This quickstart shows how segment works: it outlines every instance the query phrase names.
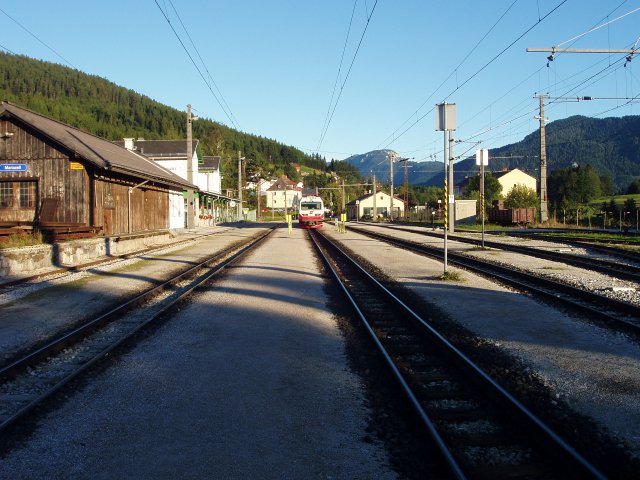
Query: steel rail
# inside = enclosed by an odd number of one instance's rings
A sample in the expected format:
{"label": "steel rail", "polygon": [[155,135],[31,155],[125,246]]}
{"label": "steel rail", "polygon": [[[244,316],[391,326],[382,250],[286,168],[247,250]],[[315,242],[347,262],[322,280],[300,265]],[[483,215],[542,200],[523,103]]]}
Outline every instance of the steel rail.
{"label": "steel rail", "polygon": [[[622,265],[616,262],[599,259],[593,259],[581,257],[577,255],[563,254],[560,258],[557,252],[551,252],[542,250],[536,247],[525,246],[508,244],[501,242],[485,240],[483,244],[487,247],[520,253],[530,256],[567,264],[577,267],[600,272],[618,278],[633,281],[640,282],[640,267],[632,265]],[[384,226],[387,228],[409,232],[432,237],[441,237],[441,235],[426,231],[416,230],[410,227],[394,226]],[[449,234],[449,240],[472,244],[478,246],[482,244],[482,240],[463,236]],[[593,246],[571,242],[559,238],[555,240],[582,248],[596,249]],[[613,256],[613,252],[607,250],[602,252]]]}
{"label": "steel rail", "polygon": [[604,475],[520,402],[488,375],[467,356],[451,343],[438,331],[384,286],[364,268],[323,234],[314,232],[311,236],[317,249],[320,253],[323,261],[348,297],[386,361],[416,410],[438,447],[441,451],[456,478],[466,478],[460,466],[451,453],[440,435],[408,385],[407,381],[398,369],[364,316],[362,312],[317,242],[316,235],[320,236],[327,242],[348,262],[389,298],[393,300],[402,310],[409,314],[420,327],[434,340],[486,386],[490,390],[501,399],[503,403],[509,406],[547,441],[556,446],[576,468],[591,478],[606,479]]}
{"label": "steel rail", "polygon": [[[320,246],[315,235],[309,235],[316,249],[328,270],[349,300],[356,313],[362,322],[378,350],[382,355],[386,363],[395,378],[399,383],[403,391],[440,452],[454,477],[460,480],[464,480],[467,478],[458,462],[456,460],[432,421],[423,408],[404,377],[378,338],[368,320],[347,288],[341,280],[339,274],[336,272],[328,258]],[[370,275],[369,274],[363,270],[366,275]]]}
{"label": "steel rail", "polygon": [[103,326],[114,321],[129,311],[160,292],[204,270],[209,270],[193,280],[189,286],[184,288],[171,299],[167,300],[154,314],[138,324],[87,360],[83,362],[44,391],[37,395],[27,403],[0,422],[0,434],[23,418],[32,410],[75,378],[89,369],[144,328],[150,325],[177,303],[181,301],[203,284],[251,251],[273,232],[272,227],[231,250],[231,255],[224,258],[218,255],[199,264],[163,283],[114,308],[105,314],[80,326],[6,366],[0,370],[0,381],[5,382],[38,363],[96,332]]}
{"label": "steel rail", "polygon": [[[574,309],[578,309],[592,315],[613,323],[623,329],[636,334],[640,333],[640,307],[630,303],[621,301],[546,278],[541,277],[522,271],[516,270],[494,263],[449,252],[450,263],[454,264],[516,288],[543,296],[555,302],[561,302]],[[442,256],[440,249],[370,231],[351,227],[351,230],[370,237],[440,260]],[[575,298],[582,299],[584,303],[575,301]],[[561,296],[561,292],[565,293],[569,296]],[[621,314],[628,318],[620,317]]]}

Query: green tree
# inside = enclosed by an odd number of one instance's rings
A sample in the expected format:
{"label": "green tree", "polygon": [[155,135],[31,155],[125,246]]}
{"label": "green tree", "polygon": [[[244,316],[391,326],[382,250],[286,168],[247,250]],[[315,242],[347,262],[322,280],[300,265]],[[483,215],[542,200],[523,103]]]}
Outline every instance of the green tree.
{"label": "green tree", "polygon": [[539,200],[536,191],[523,185],[517,184],[514,185],[505,198],[504,204],[506,208],[522,208],[537,207]]}
{"label": "green tree", "polygon": [[580,166],[556,170],[550,175],[548,183],[548,189],[549,199],[556,204],[564,204],[572,206],[589,202],[595,198],[601,196],[601,187],[600,178],[595,171],[590,165]]}
{"label": "green tree", "polygon": [[[490,173],[485,173],[484,184],[485,207],[488,208],[492,205],[493,201],[501,199],[502,186],[499,182],[497,178]],[[477,176],[471,177],[463,195],[464,198],[471,199],[480,199],[480,177],[478,174]]]}
{"label": "green tree", "polygon": [[626,193],[629,194],[639,194],[640,192],[640,178],[636,178],[636,179],[632,181],[630,185],[628,187]]}
{"label": "green tree", "polygon": [[614,191],[614,187],[613,180],[611,176],[600,176],[600,178],[601,195],[606,196],[608,196],[613,195]]}

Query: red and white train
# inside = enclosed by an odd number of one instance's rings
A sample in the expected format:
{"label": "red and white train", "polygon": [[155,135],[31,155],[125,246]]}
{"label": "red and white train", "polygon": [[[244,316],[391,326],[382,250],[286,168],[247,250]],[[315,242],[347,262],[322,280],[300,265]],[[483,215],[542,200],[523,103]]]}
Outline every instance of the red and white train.
{"label": "red and white train", "polygon": [[321,228],[323,226],[324,218],[324,204],[322,198],[316,195],[303,195],[298,202],[298,222],[300,228],[311,229]]}

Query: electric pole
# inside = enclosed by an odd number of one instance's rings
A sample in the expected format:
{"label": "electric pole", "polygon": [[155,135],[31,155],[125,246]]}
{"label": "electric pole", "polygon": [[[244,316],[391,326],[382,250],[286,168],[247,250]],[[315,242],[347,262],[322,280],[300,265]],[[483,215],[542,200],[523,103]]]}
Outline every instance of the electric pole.
{"label": "electric pole", "polygon": [[394,183],[394,171],[393,166],[396,154],[392,152],[389,154],[390,166],[390,202],[389,217],[389,221],[393,221],[393,205]]}
{"label": "electric pole", "polygon": [[453,153],[453,146],[454,140],[451,136],[451,131],[449,131],[449,162],[448,181],[450,193],[449,198],[450,208],[449,212],[448,225],[449,233],[454,233],[455,223],[455,204],[453,200],[455,194],[454,181],[454,167],[453,162],[454,158]]}
{"label": "electric pole", "polygon": [[[540,114],[539,118],[540,122],[540,221],[545,223],[548,219],[547,190],[547,180],[546,143],[544,109],[544,95],[540,95]],[[549,47],[551,48],[527,48],[526,52],[540,52],[551,53],[547,58],[547,68],[554,59],[556,53],[604,54],[626,54],[626,58],[625,67],[638,52],[638,49],[614,49],[606,48],[586,49]],[[587,100],[592,100],[592,97],[576,98],[577,102],[582,99]]]}
{"label": "electric pole", "polygon": [[[192,159],[193,155],[192,136],[192,124],[191,105],[187,104],[187,149],[186,153],[187,161],[187,181],[191,184],[193,184],[193,166]],[[194,210],[194,191],[190,186],[187,192],[187,229],[194,229],[194,219],[195,215]]]}
{"label": "electric pole", "polygon": [[238,199],[237,218],[238,222],[243,219],[242,200],[243,195],[242,192],[242,162],[243,158],[240,151],[238,151]]}
{"label": "electric pole", "polygon": [[372,189],[373,197],[373,210],[372,221],[375,222],[377,221],[377,215],[376,194],[377,194],[376,187],[376,181],[375,174],[372,173],[372,181],[373,185]]}
{"label": "electric pole", "polygon": [[546,147],[546,134],[545,125],[544,102],[544,95],[539,95],[540,111],[539,117],[540,125],[540,221],[545,223],[548,219],[547,196],[547,170]]}

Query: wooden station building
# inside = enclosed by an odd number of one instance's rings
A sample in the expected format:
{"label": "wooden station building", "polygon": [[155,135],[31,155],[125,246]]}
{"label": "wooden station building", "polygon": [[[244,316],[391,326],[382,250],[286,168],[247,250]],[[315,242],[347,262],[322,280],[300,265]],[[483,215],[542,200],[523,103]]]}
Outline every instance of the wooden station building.
{"label": "wooden station building", "polygon": [[168,229],[184,225],[185,211],[183,191],[187,189],[197,190],[196,186],[144,156],[106,140],[39,114],[3,101],[0,107],[0,226],[26,228],[30,225],[43,230],[52,229],[118,235]]}

